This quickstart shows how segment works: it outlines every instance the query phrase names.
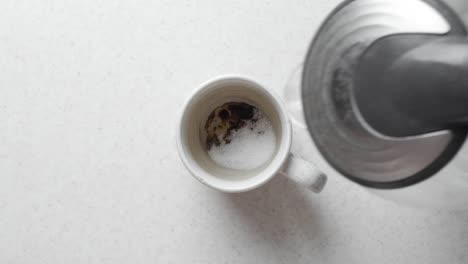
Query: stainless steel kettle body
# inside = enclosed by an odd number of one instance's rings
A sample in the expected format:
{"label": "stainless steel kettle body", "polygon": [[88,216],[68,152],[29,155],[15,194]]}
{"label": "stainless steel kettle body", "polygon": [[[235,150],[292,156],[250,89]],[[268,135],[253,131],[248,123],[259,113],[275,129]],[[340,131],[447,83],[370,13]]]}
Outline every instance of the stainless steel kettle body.
{"label": "stainless steel kettle body", "polygon": [[468,5],[467,1],[463,0],[445,0],[444,2],[455,12],[465,25],[468,25]]}
{"label": "stainless steel kettle body", "polygon": [[342,175],[391,199],[415,205],[428,205],[441,208],[468,209],[468,33],[468,2],[461,0],[448,0],[444,2],[433,0],[350,0],[337,7],[324,23],[315,38],[307,55],[303,70],[302,83],[302,100],[307,127],[317,147],[327,162]]}

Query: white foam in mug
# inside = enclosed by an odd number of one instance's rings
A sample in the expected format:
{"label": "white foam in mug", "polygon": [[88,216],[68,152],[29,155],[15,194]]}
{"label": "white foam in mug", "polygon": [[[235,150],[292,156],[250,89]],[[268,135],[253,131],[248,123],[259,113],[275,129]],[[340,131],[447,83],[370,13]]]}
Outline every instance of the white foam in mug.
{"label": "white foam in mug", "polygon": [[252,170],[260,167],[270,161],[273,156],[274,156],[276,148],[276,135],[274,129],[268,116],[264,114],[262,110],[257,107],[253,107],[254,115],[252,119],[242,121],[246,124],[239,129],[233,131],[229,138],[229,143],[222,139],[219,139],[221,143],[219,146],[213,145],[208,151],[210,158],[219,165],[225,168],[239,170]]}
{"label": "white foam in mug", "polygon": [[[285,108],[280,100],[262,86],[248,78],[233,76],[227,76],[214,79],[200,86],[185,104],[178,125],[177,146],[181,159],[186,167],[194,177],[204,184],[218,190],[231,193],[248,191],[256,188],[264,184],[279,174],[287,175],[291,179],[317,193],[322,190],[326,182],[326,176],[315,168],[311,163],[295,157],[290,152],[292,140],[292,127]],[[271,131],[274,136],[266,136],[252,145],[246,146],[245,142],[252,143],[252,134],[241,134],[247,131],[238,131],[237,139],[241,139],[238,145],[233,145],[230,154],[219,160],[207,149],[206,138],[205,124],[211,112],[217,107],[230,102],[246,102],[257,107],[268,117],[268,122],[263,124],[271,127]],[[242,151],[250,147],[256,149],[263,148],[256,155],[254,162],[248,163],[249,156]],[[241,165],[232,163],[233,158],[240,159]],[[243,149],[239,149],[242,144],[241,140],[245,140]],[[227,157],[232,160],[227,162]],[[222,157],[222,153],[218,157]]]}

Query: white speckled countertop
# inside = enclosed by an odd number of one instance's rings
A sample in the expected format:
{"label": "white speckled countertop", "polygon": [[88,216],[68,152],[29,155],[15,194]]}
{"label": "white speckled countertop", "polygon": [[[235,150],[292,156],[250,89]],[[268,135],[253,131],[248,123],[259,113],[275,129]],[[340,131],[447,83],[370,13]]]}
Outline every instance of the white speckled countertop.
{"label": "white speckled countertop", "polygon": [[330,175],[330,182],[323,194],[313,195],[279,177],[260,189],[246,194],[228,195],[216,192],[200,184],[188,174],[178,157],[174,140],[175,119],[183,102],[196,85],[219,74],[238,73],[247,75],[280,92],[293,69],[301,62],[314,32],[339,0],[251,1],[223,0],[178,1],[158,0],[26,1],[6,0],[0,3],[0,225],[0,263],[58,263],[357,263],[468,263],[468,214],[407,208],[381,199],[336,175]]}

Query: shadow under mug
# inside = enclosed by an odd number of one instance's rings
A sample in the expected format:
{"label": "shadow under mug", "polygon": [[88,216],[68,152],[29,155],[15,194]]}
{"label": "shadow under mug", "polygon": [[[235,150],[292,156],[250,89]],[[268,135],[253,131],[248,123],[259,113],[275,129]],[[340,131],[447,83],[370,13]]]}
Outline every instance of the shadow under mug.
{"label": "shadow under mug", "polygon": [[[285,107],[278,97],[268,91],[261,85],[245,77],[233,76],[224,76],[208,81],[200,86],[184,105],[178,124],[177,146],[181,159],[186,167],[194,177],[204,184],[217,190],[230,193],[246,192],[261,186],[279,174],[286,175],[295,182],[317,193],[323,189],[327,179],[325,175],[316,169],[311,163],[296,157],[290,153],[292,141],[292,126]],[[205,142],[206,136],[204,129],[206,121],[211,112],[216,108],[228,102],[243,102],[253,104],[264,112],[269,118],[276,135],[276,147],[275,152],[271,159],[262,166],[252,170],[235,170],[222,167],[217,164],[209,157]]]}

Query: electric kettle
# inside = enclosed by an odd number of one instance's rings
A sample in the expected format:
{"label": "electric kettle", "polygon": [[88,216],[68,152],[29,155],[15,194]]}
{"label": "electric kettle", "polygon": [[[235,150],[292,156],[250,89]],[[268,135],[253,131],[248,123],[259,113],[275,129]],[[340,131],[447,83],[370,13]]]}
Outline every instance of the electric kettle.
{"label": "electric kettle", "polygon": [[468,208],[468,36],[468,2],[464,0],[348,0],[337,7],[321,26],[310,47],[302,71],[301,98],[304,118],[309,132],[317,148],[325,160],[341,175],[390,199],[416,205],[427,205],[443,208]]}

